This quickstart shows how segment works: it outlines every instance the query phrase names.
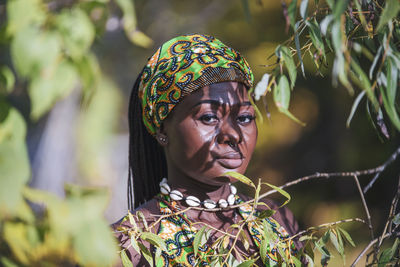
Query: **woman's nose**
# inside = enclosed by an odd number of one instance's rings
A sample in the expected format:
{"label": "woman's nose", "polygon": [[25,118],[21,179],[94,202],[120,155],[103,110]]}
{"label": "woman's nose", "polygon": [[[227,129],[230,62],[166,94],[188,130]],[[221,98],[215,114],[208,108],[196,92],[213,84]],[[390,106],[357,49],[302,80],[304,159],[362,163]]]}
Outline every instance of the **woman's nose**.
{"label": "woman's nose", "polygon": [[235,147],[236,146],[242,142],[242,136],[240,131],[240,127],[233,122],[231,121],[226,121],[221,124],[217,138],[218,143],[221,144],[227,144],[231,146],[231,147]]}

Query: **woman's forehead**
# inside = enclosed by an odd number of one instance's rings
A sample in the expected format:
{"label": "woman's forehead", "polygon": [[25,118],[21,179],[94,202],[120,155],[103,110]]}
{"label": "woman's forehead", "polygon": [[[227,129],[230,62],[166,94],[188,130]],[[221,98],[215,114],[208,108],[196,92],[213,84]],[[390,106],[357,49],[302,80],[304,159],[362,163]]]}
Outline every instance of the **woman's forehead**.
{"label": "woman's forehead", "polygon": [[229,105],[239,104],[243,102],[248,102],[248,95],[246,87],[242,83],[232,82],[223,82],[221,83],[217,83],[206,86],[197,90],[190,95],[185,97],[184,102],[190,102],[190,104],[205,103],[209,102],[210,104],[214,104],[213,103],[222,105],[231,104]]}

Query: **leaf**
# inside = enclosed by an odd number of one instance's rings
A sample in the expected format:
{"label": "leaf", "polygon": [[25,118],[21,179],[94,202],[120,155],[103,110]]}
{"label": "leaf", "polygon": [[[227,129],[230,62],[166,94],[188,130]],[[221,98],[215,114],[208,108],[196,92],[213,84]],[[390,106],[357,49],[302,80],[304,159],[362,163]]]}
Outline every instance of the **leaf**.
{"label": "leaf", "polygon": [[297,13],[297,0],[292,0],[288,7],[288,12],[289,20],[293,29],[295,28],[296,17]]}
{"label": "leaf", "polygon": [[382,50],[382,46],[380,46],[376,53],[376,54],[370,68],[369,73],[369,78],[372,79],[373,73],[379,59],[381,55],[383,48]]}
{"label": "leaf", "polygon": [[346,124],[347,127],[350,127],[350,124],[352,119],[359,104],[366,92],[367,91],[361,91],[359,95],[356,98],[352,106],[351,111],[348,117]]}
{"label": "leaf", "polygon": [[385,110],[394,126],[400,131],[400,119],[399,115],[397,111],[394,103],[392,104],[390,103],[390,99],[388,99],[388,95],[387,94],[382,86],[379,86],[382,97],[383,102]]}
{"label": "leaf", "polygon": [[263,210],[259,213],[257,217],[260,219],[263,219],[268,218],[275,214],[276,212],[277,211],[270,209],[266,209],[268,210]]}
{"label": "leaf", "polygon": [[286,201],[279,207],[282,207],[288,203],[291,199],[291,197],[289,193],[288,193],[284,190],[274,185],[267,183],[262,183],[272,188],[282,195],[286,198]]}
{"label": "leaf", "polygon": [[38,0],[15,0],[11,1],[8,1],[6,6],[7,10],[8,23],[7,28],[7,34],[13,35],[21,31],[26,27],[33,25],[40,25],[44,22],[46,18],[46,14],[43,8],[42,1]]}
{"label": "leaf", "polygon": [[136,18],[134,2],[130,0],[116,0],[116,2],[119,7],[122,11],[123,15],[123,23],[125,32],[128,38],[135,44],[146,48],[150,47],[153,43],[153,41],[147,36],[142,32],[138,30],[137,25],[137,20]]}
{"label": "leaf", "polygon": [[339,253],[344,261],[345,261],[344,250],[343,242],[341,236],[340,237],[340,232],[338,232],[332,229],[332,231],[330,231],[330,239],[335,248]]}
{"label": "leaf", "polygon": [[56,20],[56,24],[62,37],[67,54],[71,56],[74,59],[78,59],[85,55],[88,50],[92,44],[95,36],[95,31],[94,26],[87,14],[79,8],[75,8],[71,9],[65,9],[57,16]]}
{"label": "leaf", "polygon": [[167,251],[166,243],[164,241],[161,237],[153,233],[149,232],[142,232],[140,236],[141,238],[142,239],[150,243],[155,246],[160,248],[164,251]]}
{"label": "leaf", "polygon": [[6,94],[10,93],[13,89],[15,82],[15,78],[13,73],[8,66],[3,66],[1,67],[0,68],[0,95],[2,94]]}
{"label": "leaf", "polygon": [[25,121],[19,112],[15,108],[11,107],[0,98],[0,171],[1,175],[0,182],[0,219],[5,216],[14,214],[18,212],[18,207],[23,200],[21,194],[24,187],[30,176],[30,167],[27,150],[25,143],[26,127]]}
{"label": "leaf", "polygon": [[395,104],[396,96],[398,85],[399,80],[398,79],[398,74],[400,66],[400,65],[397,65],[391,57],[388,57],[386,61],[387,84],[387,96],[389,104],[394,106]]}
{"label": "leaf", "polygon": [[238,265],[237,267],[248,267],[253,266],[256,260],[257,259],[249,259],[251,260],[247,260]]}
{"label": "leaf", "polygon": [[388,266],[388,262],[389,263],[394,260],[394,256],[395,256],[400,242],[399,238],[396,238],[392,247],[384,250],[381,254],[379,258],[378,265],[378,267],[381,267]]}
{"label": "leaf", "polygon": [[338,20],[345,10],[348,4],[348,0],[336,0],[338,1],[334,1],[333,11],[333,15],[335,20]]}
{"label": "leaf", "polygon": [[399,213],[395,215],[392,221],[395,225],[399,225],[400,223],[400,213]]}
{"label": "leaf", "polygon": [[46,69],[47,73],[52,71],[57,64],[57,60],[59,59],[61,50],[61,44],[59,36],[55,33],[41,30],[37,27],[30,25],[30,27],[26,27],[20,31],[17,32],[11,43],[11,50],[12,60],[16,69],[17,73],[23,77],[34,78],[40,79],[40,76],[46,76],[44,69]]}
{"label": "leaf", "polygon": [[274,100],[275,104],[280,112],[284,114],[296,122],[304,126],[305,124],[292,115],[289,111],[290,91],[289,83],[285,75],[281,75],[278,81],[278,85],[274,88],[273,95]]}
{"label": "leaf", "polygon": [[204,233],[204,231],[208,228],[205,226],[203,226],[195,235],[193,242],[193,245],[194,255],[197,256],[199,245],[200,247],[200,243],[202,239],[202,237]]}
{"label": "leaf", "polygon": [[129,258],[128,257],[125,251],[126,250],[122,250],[120,253],[121,258],[123,266],[124,267],[133,267],[133,265]]}
{"label": "leaf", "polygon": [[37,119],[41,117],[45,112],[49,111],[56,102],[58,100],[64,97],[70,93],[78,83],[78,75],[73,65],[66,61],[63,61],[58,65],[45,76],[38,76],[33,79],[30,85],[29,90],[29,94],[31,99],[32,107],[31,114],[32,118]]}
{"label": "leaf", "polygon": [[266,73],[265,73],[261,79],[257,84],[255,87],[254,92],[254,97],[257,102],[259,100],[261,96],[265,95],[268,90],[268,89],[270,74]]}
{"label": "leaf", "polygon": [[354,247],[356,247],[356,246],[350,235],[347,231],[343,229],[338,227],[337,229],[340,231],[348,242],[349,243]]}
{"label": "leaf", "polygon": [[305,73],[303,60],[302,60],[300,44],[299,37],[299,33],[297,32],[300,22],[300,21],[296,23],[295,28],[295,35],[294,37],[296,50],[302,72],[303,77],[305,78]]}
{"label": "leaf", "polygon": [[146,260],[149,264],[151,267],[155,266],[153,264],[153,258],[151,253],[150,252],[142,243],[138,242],[139,247],[142,255],[144,256]]}
{"label": "leaf", "polygon": [[367,76],[355,60],[352,60],[350,64],[355,74],[357,79],[359,80],[361,88],[365,91],[369,99],[376,109],[377,109],[379,105],[377,100],[375,96],[371,86],[370,81]]}
{"label": "leaf", "polygon": [[307,16],[308,0],[302,0],[300,4],[300,13],[301,17],[305,20],[307,17]]}
{"label": "leaf", "polygon": [[384,25],[385,25],[395,17],[396,17],[400,9],[400,4],[398,0],[386,0],[385,8],[384,9],[380,16],[380,19],[378,25],[376,29],[377,32],[381,30]]}
{"label": "leaf", "polygon": [[239,172],[229,171],[231,172],[226,172],[222,175],[225,176],[230,176],[240,181],[241,182],[253,187],[254,188],[256,188],[255,184],[247,177],[242,174],[238,173]]}
{"label": "leaf", "polygon": [[291,87],[293,90],[293,86],[294,87],[297,75],[296,66],[293,59],[289,49],[285,46],[278,46],[278,53],[283,60],[286,67],[288,71],[291,82]]}
{"label": "leaf", "polygon": [[321,32],[318,24],[315,18],[313,20],[307,21],[306,20],[306,25],[308,26],[310,37],[314,46],[315,46],[319,53],[325,57],[325,49],[324,44],[322,38]]}

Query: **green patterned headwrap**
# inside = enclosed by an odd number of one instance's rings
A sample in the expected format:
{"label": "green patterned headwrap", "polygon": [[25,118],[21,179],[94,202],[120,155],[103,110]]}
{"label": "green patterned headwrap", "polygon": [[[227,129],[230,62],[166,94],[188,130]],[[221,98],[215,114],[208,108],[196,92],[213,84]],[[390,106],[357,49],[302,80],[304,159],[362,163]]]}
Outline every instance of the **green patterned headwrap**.
{"label": "green patterned headwrap", "polygon": [[198,89],[214,83],[229,81],[242,82],[249,90],[253,85],[253,75],[248,63],[240,54],[217,39],[206,35],[195,34],[193,35],[186,35],[177,37],[163,44],[149,60],[143,70],[139,87],[139,96],[142,100],[143,122],[150,134],[154,135],[162,122],[176,105],[180,102],[182,98]]}

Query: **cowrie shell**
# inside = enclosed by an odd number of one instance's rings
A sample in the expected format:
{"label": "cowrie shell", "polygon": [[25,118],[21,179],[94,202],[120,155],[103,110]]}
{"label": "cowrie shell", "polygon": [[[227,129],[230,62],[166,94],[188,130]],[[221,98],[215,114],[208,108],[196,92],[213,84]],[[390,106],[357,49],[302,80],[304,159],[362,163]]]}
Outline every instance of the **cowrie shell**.
{"label": "cowrie shell", "polygon": [[228,202],[224,199],[220,199],[218,202],[219,207],[224,208],[226,208],[228,206]]}
{"label": "cowrie shell", "polygon": [[233,205],[235,202],[235,195],[234,194],[230,194],[227,199],[227,201],[229,205]]}
{"label": "cowrie shell", "polygon": [[161,184],[160,187],[161,194],[166,195],[168,195],[171,191],[171,190],[168,184],[164,183],[166,184]]}
{"label": "cowrie shell", "polygon": [[170,197],[174,200],[178,201],[183,199],[183,194],[180,192],[176,190],[174,190],[170,192]]}
{"label": "cowrie shell", "polygon": [[160,185],[159,183],[160,187],[164,184],[167,184],[167,178],[163,178],[160,183]]}
{"label": "cowrie shell", "polygon": [[185,200],[188,205],[192,207],[196,207],[200,205],[201,201],[196,197],[192,196],[187,196]]}
{"label": "cowrie shell", "polygon": [[215,201],[208,199],[203,202],[203,206],[208,209],[211,209],[216,208],[217,204],[216,205]]}
{"label": "cowrie shell", "polygon": [[236,195],[237,191],[237,188],[235,186],[231,185],[230,186],[231,194]]}

